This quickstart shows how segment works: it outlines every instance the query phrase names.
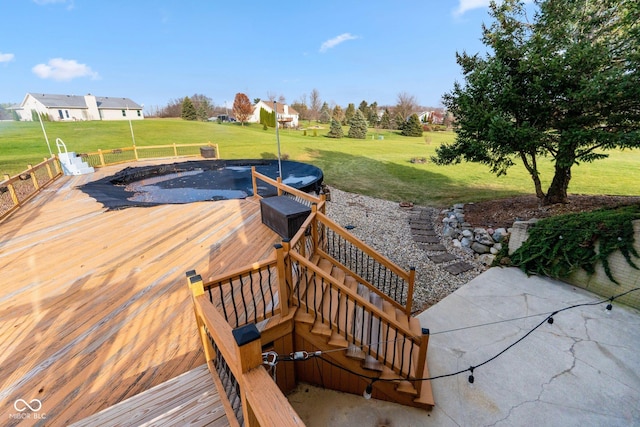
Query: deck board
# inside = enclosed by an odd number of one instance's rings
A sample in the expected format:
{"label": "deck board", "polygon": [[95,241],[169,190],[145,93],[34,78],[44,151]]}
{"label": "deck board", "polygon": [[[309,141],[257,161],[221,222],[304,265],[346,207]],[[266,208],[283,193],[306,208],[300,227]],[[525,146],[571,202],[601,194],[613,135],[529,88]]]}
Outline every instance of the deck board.
{"label": "deck board", "polygon": [[114,173],[125,165],[101,169],[93,176],[62,177],[0,224],[0,414],[14,413],[13,403],[18,399],[40,399],[48,423],[61,425],[80,420],[204,363],[184,273],[193,268],[207,280],[212,275],[269,257],[280,238],[260,222],[259,203],[253,199],[195,203],[109,211],[75,187],[90,180]]}

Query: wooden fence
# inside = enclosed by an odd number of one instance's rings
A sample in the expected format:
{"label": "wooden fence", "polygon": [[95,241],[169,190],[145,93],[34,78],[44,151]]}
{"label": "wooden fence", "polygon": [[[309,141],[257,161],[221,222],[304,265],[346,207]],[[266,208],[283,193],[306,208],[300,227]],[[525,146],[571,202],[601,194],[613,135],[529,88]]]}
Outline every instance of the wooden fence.
{"label": "wooden fence", "polygon": [[62,176],[62,171],[58,160],[55,156],[50,158],[46,158],[36,166],[28,165],[26,170],[12,177],[5,174],[1,183],[0,181],[0,221],[3,220],[55,180]]}
{"label": "wooden fence", "polygon": [[100,150],[93,152],[79,154],[90,166],[97,168],[115,164],[151,159],[184,157],[201,155],[206,158],[219,159],[220,156],[218,144],[209,143],[205,144],[177,144],[150,146],[136,146],[120,148],[108,150]]}

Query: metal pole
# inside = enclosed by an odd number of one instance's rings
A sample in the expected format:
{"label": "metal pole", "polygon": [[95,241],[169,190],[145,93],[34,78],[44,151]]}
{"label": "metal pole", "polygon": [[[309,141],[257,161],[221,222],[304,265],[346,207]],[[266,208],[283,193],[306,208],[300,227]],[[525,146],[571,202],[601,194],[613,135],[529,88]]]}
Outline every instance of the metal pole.
{"label": "metal pole", "polygon": [[278,169],[280,178],[283,178],[282,173],[281,157],[280,144],[278,128],[279,126],[277,114],[277,107],[275,99],[273,102],[274,108],[275,118],[276,134],[278,153]]}
{"label": "metal pole", "polygon": [[132,137],[133,145],[135,148],[136,142],[135,144],[135,139],[134,134],[130,117],[129,113],[128,104],[126,104],[127,117],[129,121],[130,129]]}
{"label": "metal pole", "polygon": [[45,138],[48,148],[50,155],[50,157],[54,157],[53,156],[49,141],[45,130],[41,116],[39,112],[37,112],[37,113]]}

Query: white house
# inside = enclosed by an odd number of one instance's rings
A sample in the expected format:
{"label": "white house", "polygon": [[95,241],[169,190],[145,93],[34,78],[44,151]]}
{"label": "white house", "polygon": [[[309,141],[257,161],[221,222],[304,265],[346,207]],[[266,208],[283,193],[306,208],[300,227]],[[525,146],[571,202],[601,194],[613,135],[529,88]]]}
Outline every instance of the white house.
{"label": "white house", "polygon": [[89,94],[84,96],[31,93],[27,93],[24,99],[16,111],[22,121],[31,121],[34,117],[33,112],[48,115],[51,121],[76,121],[99,120],[144,120],[143,107],[128,98],[112,97],[99,97]]}
{"label": "white house", "polygon": [[[285,104],[280,103],[276,103],[276,118],[282,127],[291,127],[295,128],[298,127],[299,113],[294,109]],[[254,105],[253,114],[249,117],[248,122],[253,123],[260,123],[260,110],[264,109],[269,113],[273,113],[273,102],[267,101],[260,101]]]}

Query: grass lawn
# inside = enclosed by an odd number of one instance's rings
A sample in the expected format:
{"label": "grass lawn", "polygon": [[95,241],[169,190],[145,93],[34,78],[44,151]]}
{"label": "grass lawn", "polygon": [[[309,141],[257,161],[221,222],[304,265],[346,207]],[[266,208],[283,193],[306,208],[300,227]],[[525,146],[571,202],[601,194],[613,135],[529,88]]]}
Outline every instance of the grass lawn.
{"label": "grass lawn", "polygon": [[[314,135],[313,129],[307,129],[307,136],[300,130],[279,130],[281,152],[293,160],[308,162],[319,166],[325,174],[325,182],[340,189],[395,201],[411,201],[418,204],[445,207],[454,203],[478,201],[533,193],[533,183],[522,165],[512,168],[507,175],[499,178],[491,174],[486,166],[468,163],[449,166],[436,166],[429,161],[423,164],[410,162],[412,158],[429,158],[441,143],[453,141],[455,135],[451,132],[439,132],[425,133],[423,137],[403,137],[392,131],[376,132],[371,128],[366,140],[337,139],[323,137],[329,130],[327,124]],[[275,129],[263,130],[261,125],[220,124],[211,122],[189,122],[178,119],[146,119],[132,122],[136,142],[138,146],[178,143],[218,143],[222,158],[276,158],[277,150]],[[577,194],[639,195],[640,181],[640,150],[610,151],[610,158],[593,163],[575,166],[569,192]],[[83,152],[132,146],[132,139],[128,121],[116,122],[97,122],[46,122],[45,126],[52,149],[56,153],[55,142],[56,137],[63,139],[70,151]],[[39,122],[0,122],[0,173],[12,175],[24,170],[29,163],[36,164],[50,155]],[[552,177],[552,163],[543,159],[540,167],[545,191]]]}

